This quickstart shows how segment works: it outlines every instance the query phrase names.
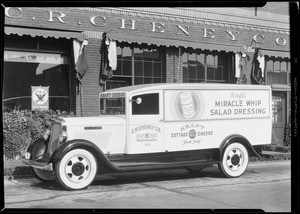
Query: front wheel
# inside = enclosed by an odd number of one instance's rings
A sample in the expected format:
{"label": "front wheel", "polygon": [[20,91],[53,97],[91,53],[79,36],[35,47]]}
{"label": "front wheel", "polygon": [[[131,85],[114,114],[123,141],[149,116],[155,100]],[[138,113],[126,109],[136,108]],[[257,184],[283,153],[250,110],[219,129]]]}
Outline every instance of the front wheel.
{"label": "front wheel", "polygon": [[225,177],[229,177],[232,178],[241,176],[245,171],[248,165],[249,159],[248,152],[244,145],[240,144],[242,143],[235,142],[227,146],[223,154],[222,158],[221,163],[218,164],[218,167],[221,172]]}
{"label": "front wheel", "polygon": [[55,168],[58,179],[62,185],[66,188],[70,190],[76,190],[85,188],[89,186],[93,181],[96,175],[97,171],[97,162],[93,154],[86,150],[82,149],[75,149],[65,154],[61,160],[56,164]]}
{"label": "front wheel", "polygon": [[57,180],[57,175],[56,177],[55,171],[44,170],[31,167],[30,168],[31,172],[35,178],[36,178],[41,181],[50,182]]}

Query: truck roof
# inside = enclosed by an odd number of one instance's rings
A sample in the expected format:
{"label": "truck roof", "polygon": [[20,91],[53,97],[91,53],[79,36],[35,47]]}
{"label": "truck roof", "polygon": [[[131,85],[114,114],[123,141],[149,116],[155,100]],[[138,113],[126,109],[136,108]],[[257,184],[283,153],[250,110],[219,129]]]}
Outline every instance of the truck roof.
{"label": "truck roof", "polygon": [[142,92],[156,90],[187,90],[206,89],[230,89],[234,90],[243,89],[250,89],[254,90],[261,89],[271,89],[271,86],[265,85],[260,85],[230,84],[226,84],[206,83],[159,83],[155,84],[145,84],[132,86],[122,87],[105,91],[104,93],[107,92],[111,93],[120,92],[125,92],[129,93]]}

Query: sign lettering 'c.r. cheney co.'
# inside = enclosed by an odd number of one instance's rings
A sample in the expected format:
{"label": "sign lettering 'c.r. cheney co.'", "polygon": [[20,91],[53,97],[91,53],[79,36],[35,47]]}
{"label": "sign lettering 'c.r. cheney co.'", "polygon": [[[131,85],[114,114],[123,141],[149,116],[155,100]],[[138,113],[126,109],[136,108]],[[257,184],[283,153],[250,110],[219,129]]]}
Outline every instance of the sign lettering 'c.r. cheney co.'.
{"label": "sign lettering 'c.r. cheney co.'", "polygon": [[[225,39],[232,41],[240,41],[242,33],[240,31],[228,29],[229,30],[222,30],[200,26],[193,26],[174,24],[174,27],[169,27],[164,22],[160,22],[148,21],[148,26],[149,32],[163,34],[167,31],[172,31],[176,35],[183,35],[187,37],[196,32],[198,37],[199,36],[204,39],[215,39],[220,34],[224,33],[219,31],[225,31],[227,36]],[[138,20],[122,18],[111,18],[111,20],[106,17],[102,15],[92,15],[88,18],[92,27],[99,29],[99,27],[105,27],[108,23],[117,22],[118,29],[122,30],[131,31],[138,31],[140,26],[147,26],[146,23],[141,23],[142,21]],[[62,24],[66,24],[71,21],[74,22],[74,18],[70,20],[70,16],[63,12],[59,11],[51,11],[53,10],[46,11],[42,10],[43,13],[47,12],[49,16],[42,16],[38,17],[38,13],[33,13],[34,15],[32,18],[33,21],[42,21],[54,23]],[[5,16],[9,19],[22,19],[24,14],[22,8],[10,7],[5,7]],[[259,34],[249,35],[256,44],[263,44],[267,39],[263,34]],[[274,43],[278,46],[287,46],[287,39],[281,35],[274,39]],[[77,22],[78,25],[81,25],[83,20]]]}

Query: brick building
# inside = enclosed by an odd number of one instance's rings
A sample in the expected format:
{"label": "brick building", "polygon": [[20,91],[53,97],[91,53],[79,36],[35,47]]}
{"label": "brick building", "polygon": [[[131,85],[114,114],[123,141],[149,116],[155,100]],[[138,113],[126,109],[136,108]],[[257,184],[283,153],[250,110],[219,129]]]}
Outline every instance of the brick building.
{"label": "brick building", "polygon": [[[99,114],[98,95],[104,90],[131,85],[154,83],[186,82],[232,84],[265,84],[272,85],[273,91],[273,130],[278,141],[282,142],[284,138],[284,129],[290,115],[290,84],[291,86],[289,4],[286,2],[268,2],[264,7],[232,8],[159,8],[133,7],[121,8],[99,7],[95,8],[83,7],[66,7],[46,8],[26,7],[22,8],[12,7],[5,8],[3,91],[3,106],[11,107],[19,106],[23,109],[31,109],[31,86],[49,86],[49,107],[54,110],[58,109],[73,112],[78,116],[94,116]],[[100,60],[101,56],[99,51],[104,31],[109,39],[117,41],[117,69],[113,72],[113,76],[103,85],[99,85]],[[87,40],[89,44],[85,47],[87,63],[89,68],[82,79],[81,88],[77,80],[74,60],[73,45],[74,40],[79,41]],[[244,57],[246,63],[243,64],[242,77],[238,61]],[[258,54],[264,58],[257,64]]]}

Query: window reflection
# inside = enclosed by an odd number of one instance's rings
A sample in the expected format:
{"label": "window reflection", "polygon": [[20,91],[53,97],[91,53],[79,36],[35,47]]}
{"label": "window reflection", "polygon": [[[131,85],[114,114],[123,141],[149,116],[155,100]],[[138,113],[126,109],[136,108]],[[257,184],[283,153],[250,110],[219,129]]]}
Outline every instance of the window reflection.
{"label": "window reflection", "polygon": [[31,109],[31,86],[49,86],[49,108],[54,110],[58,109],[68,111],[70,110],[70,88],[69,84],[70,78],[70,69],[69,60],[65,55],[28,52],[6,51],[4,53],[4,60],[3,87],[3,99],[5,107],[13,108],[18,106],[22,109]]}
{"label": "window reflection", "polygon": [[290,79],[290,63],[288,60],[267,58],[266,63],[266,67],[267,83],[270,84],[286,84],[290,85],[291,84]]}
{"label": "window reflection", "polygon": [[272,118],[272,122],[274,123],[278,123],[283,122],[282,114],[283,114],[282,108],[283,102],[282,98],[278,96],[273,96],[272,103],[272,111],[273,113]]}
{"label": "window reflection", "polygon": [[197,83],[206,82],[220,82],[218,83],[228,82],[228,67],[229,55],[222,52],[213,55],[206,52],[197,53],[192,53],[184,52],[182,57],[183,73],[183,82],[199,82]]}
{"label": "window reflection", "polygon": [[[163,63],[161,49],[151,48],[152,49],[137,47],[122,47],[118,46],[117,49],[118,60],[117,69],[114,73],[114,75],[111,80],[114,81],[126,81],[130,85],[134,85],[150,83],[159,83],[163,82],[163,73],[162,75],[163,69],[162,70]],[[116,83],[116,87],[118,86]]]}

